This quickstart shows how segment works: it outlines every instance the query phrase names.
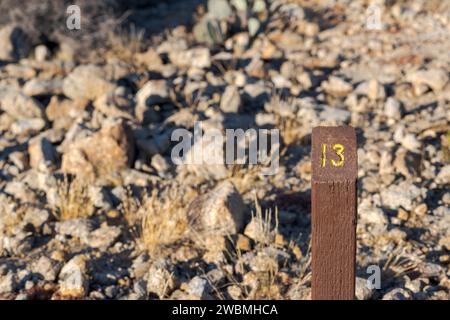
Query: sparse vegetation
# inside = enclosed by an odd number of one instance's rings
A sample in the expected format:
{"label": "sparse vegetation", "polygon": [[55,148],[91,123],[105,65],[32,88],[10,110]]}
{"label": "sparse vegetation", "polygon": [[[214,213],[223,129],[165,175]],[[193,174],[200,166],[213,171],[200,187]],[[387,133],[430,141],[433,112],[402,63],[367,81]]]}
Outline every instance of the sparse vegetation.
{"label": "sparse vegetation", "polygon": [[53,213],[58,220],[62,221],[79,218],[87,218],[93,214],[95,209],[91,198],[89,194],[89,187],[84,183],[82,179],[76,177],[71,180],[68,175],[64,175],[63,179],[57,182],[57,203],[56,208],[53,208]]}
{"label": "sparse vegetation", "polygon": [[192,191],[182,194],[178,189],[168,188],[160,192],[154,190],[149,194],[145,194],[138,210],[137,215],[141,220],[140,233],[140,243],[144,249],[151,253],[155,254],[159,253],[165,248],[174,245],[183,238],[188,228],[186,213],[186,207],[192,199],[193,195]]}

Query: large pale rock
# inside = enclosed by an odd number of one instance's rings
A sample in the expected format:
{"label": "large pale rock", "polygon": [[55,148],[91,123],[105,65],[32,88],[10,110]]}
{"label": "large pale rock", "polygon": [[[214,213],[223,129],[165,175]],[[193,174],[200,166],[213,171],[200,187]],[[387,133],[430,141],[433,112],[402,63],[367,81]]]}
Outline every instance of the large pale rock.
{"label": "large pale rock", "polygon": [[102,226],[89,234],[84,240],[86,244],[93,248],[107,248],[113,244],[120,236],[121,232],[120,228],[116,226],[112,226],[102,225]]}
{"label": "large pale rock", "polygon": [[29,38],[23,30],[19,26],[15,25],[8,25],[0,29],[0,60],[11,61],[15,61],[25,57],[28,55],[31,48],[31,43]]}
{"label": "large pale rock", "polygon": [[62,93],[62,83],[63,83],[61,79],[55,79],[45,80],[34,78],[25,83],[23,89],[24,93],[29,96],[52,95],[57,95]]}
{"label": "large pale rock", "polygon": [[44,114],[43,107],[40,102],[33,98],[26,95],[22,92],[18,90],[9,87],[0,88],[0,110],[2,110],[15,119],[23,119],[38,118],[42,118]]}
{"label": "large pale rock", "polygon": [[324,91],[333,96],[338,97],[342,97],[348,95],[353,89],[352,85],[343,79],[335,76],[330,76],[328,80],[322,83],[322,87]]}
{"label": "large pale rock", "polygon": [[383,206],[384,206],[390,209],[398,209],[400,206],[407,210],[412,210],[414,202],[419,196],[424,196],[424,190],[419,188],[413,184],[405,181],[397,185],[392,185],[388,188],[381,191],[381,198]]}
{"label": "large pale rock", "polygon": [[86,274],[86,257],[83,255],[78,255],[73,258],[67,263],[63,267],[60,273],[59,278],[59,283],[60,287],[59,292],[63,297],[78,298],[82,298],[86,296],[88,287],[88,278]]}
{"label": "large pale rock", "polygon": [[169,58],[173,64],[179,67],[186,67],[205,68],[209,68],[211,65],[211,58],[210,53],[208,48],[198,48],[194,48],[187,50],[174,50],[169,53]]}
{"label": "large pale rock", "polygon": [[204,195],[202,195],[193,200],[188,209],[188,218],[191,226],[205,241],[211,236],[225,236],[235,234],[241,231],[244,225],[244,221],[246,212],[246,208],[241,196],[232,183],[228,181],[224,181],[211,191]]}
{"label": "large pale rock", "polygon": [[74,69],[63,81],[63,93],[68,97],[72,99],[83,98],[94,100],[104,94],[113,91],[117,86],[108,80],[108,73],[105,69],[95,65],[90,64],[88,65],[81,65]]}
{"label": "large pale rock", "polygon": [[77,174],[92,178],[96,176],[101,176],[120,171],[128,167],[132,164],[134,158],[135,148],[131,130],[124,122],[115,122],[105,126],[99,131],[78,141],[72,143],[62,158],[62,170],[68,173]]}
{"label": "large pale rock", "polygon": [[430,69],[426,70],[420,70],[412,72],[406,75],[406,81],[412,83],[413,86],[417,87],[423,85],[430,87],[434,92],[440,92],[448,82],[448,76],[446,71],[442,69]]}

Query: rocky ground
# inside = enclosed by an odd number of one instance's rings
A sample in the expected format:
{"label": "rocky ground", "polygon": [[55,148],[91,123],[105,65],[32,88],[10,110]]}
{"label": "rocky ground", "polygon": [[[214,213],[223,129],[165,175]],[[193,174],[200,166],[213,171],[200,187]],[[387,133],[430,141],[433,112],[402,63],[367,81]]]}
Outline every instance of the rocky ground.
{"label": "rocky ground", "polygon": [[[113,46],[77,52],[73,42],[67,40],[41,41],[19,24],[7,23],[0,26],[0,285],[0,298],[11,299],[310,299],[310,136],[313,126],[350,124],[357,129],[359,165],[357,247],[357,299],[450,299],[450,3],[443,1],[376,1],[212,0],[208,1],[172,1],[131,12],[136,22],[144,12],[165,18],[164,30],[151,29],[152,35],[138,33],[117,36]],[[193,129],[194,121],[202,121],[204,128],[278,128],[281,140],[280,168],[274,176],[260,176],[261,166],[175,165],[171,159],[171,133],[178,128]],[[369,265],[379,265],[382,274],[381,289],[369,289],[364,285]]]}

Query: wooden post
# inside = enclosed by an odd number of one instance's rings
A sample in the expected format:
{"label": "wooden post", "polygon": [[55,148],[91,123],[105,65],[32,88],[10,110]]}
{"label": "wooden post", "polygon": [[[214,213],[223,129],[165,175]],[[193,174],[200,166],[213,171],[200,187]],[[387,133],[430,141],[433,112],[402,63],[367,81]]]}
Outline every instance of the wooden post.
{"label": "wooden post", "polygon": [[315,127],[312,132],[312,227],[312,300],[353,300],[355,295],[356,227],[357,205],[356,185],[357,179],[357,153],[356,134],[353,127]]}

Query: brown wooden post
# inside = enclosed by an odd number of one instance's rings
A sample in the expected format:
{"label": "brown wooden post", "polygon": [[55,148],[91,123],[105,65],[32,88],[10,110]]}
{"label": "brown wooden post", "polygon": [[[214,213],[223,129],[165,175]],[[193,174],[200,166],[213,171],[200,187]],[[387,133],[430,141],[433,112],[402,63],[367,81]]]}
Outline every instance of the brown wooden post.
{"label": "brown wooden post", "polygon": [[355,278],[356,234],[357,198],[356,192],[357,172],[357,153],[356,134],[353,127],[317,127],[313,129],[312,136],[312,236],[312,300],[350,300],[355,298]]}

